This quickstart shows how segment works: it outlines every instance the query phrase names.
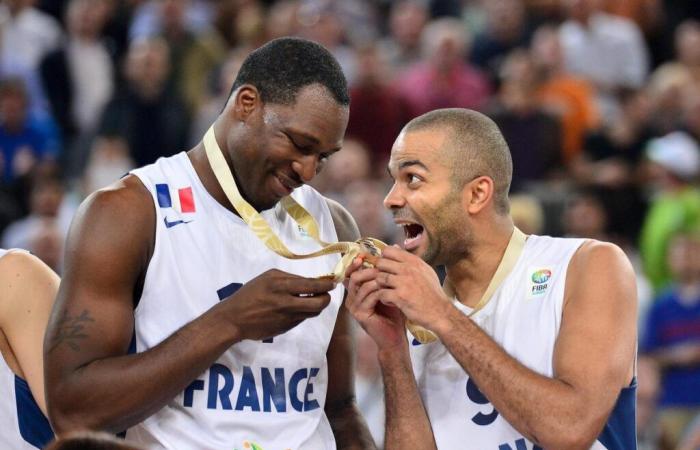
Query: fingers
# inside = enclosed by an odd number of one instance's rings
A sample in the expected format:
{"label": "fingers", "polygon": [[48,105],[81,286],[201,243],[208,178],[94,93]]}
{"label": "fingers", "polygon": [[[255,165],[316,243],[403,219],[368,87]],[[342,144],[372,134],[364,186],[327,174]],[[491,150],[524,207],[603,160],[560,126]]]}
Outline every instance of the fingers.
{"label": "fingers", "polygon": [[379,286],[383,288],[388,288],[393,289],[398,287],[399,277],[393,273],[383,272],[379,272],[377,275],[376,280]]}
{"label": "fingers", "polygon": [[308,297],[294,297],[288,304],[291,311],[303,313],[305,316],[309,317],[317,315],[327,307],[331,300],[330,294],[326,293]]}
{"label": "fingers", "polygon": [[382,257],[377,260],[375,267],[382,272],[386,272],[394,274],[399,274],[403,263],[395,260]]}
{"label": "fingers", "polygon": [[310,297],[326,293],[334,289],[335,285],[332,279],[326,278],[307,278],[291,276],[284,280],[280,285],[284,292],[299,296]]}
{"label": "fingers", "polygon": [[399,262],[405,261],[409,259],[414,256],[410,253],[402,249],[395,246],[388,246],[382,250],[381,259],[384,259]]}

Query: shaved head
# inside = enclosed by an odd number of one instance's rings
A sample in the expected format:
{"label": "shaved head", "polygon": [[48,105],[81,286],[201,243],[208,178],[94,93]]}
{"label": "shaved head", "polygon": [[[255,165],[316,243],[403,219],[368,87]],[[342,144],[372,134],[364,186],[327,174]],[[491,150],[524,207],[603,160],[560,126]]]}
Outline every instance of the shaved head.
{"label": "shaved head", "polygon": [[488,117],[474,110],[456,108],[431,111],[412,120],[404,127],[403,133],[428,130],[444,130],[449,134],[440,150],[440,157],[452,173],[452,182],[455,190],[461,190],[465,184],[479,176],[487,176],[494,181],[494,205],[497,212],[506,215],[509,211],[508,193],[512,177],[512,160],[509,148],[496,124]]}

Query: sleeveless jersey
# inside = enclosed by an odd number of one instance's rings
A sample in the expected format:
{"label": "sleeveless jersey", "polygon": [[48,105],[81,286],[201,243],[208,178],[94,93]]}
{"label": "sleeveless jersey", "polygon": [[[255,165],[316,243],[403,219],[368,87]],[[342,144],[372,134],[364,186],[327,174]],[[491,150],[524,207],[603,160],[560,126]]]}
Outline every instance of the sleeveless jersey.
{"label": "sleeveless jersey", "polygon": [[[553,353],[561,322],[567,268],[573,255],[584,241],[580,239],[565,239],[530,235],[514,268],[494,293],[487,305],[471,319],[507,352],[525,366],[544,376],[553,377]],[[422,345],[409,334],[411,357],[416,380],[433,429],[438,449],[446,450],[531,450],[540,448],[526,439],[507,422],[480,391],[478,387],[440,341]],[[636,448],[634,413],[635,382],[632,386],[623,390],[603,432],[591,450],[632,450]],[[471,309],[454,300],[456,307],[467,315]]]}
{"label": "sleeveless jersey", "polygon": [[[33,396],[26,381],[14,373],[7,364],[4,358],[0,357],[0,396],[3,400],[0,404],[0,449],[26,450],[41,449],[53,439],[53,433],[48,421],[40,409]],[[0,259],[9,251],[0,249]]]}
{"label": "sleeveless jersey", "polygon": [[[306,320],[286,333],[264,341],[245,340],[232,346],[163,408],[140,424],[128,430],[126,437],[149,448],[194,449],[264,450],[335,449],[335,439],[324,411],[328,378],[326,353],[343,295],[343,285],[338,285],[331,293],[331,303],[319,316]],[[269,250],[239,217],[222,206],[204,188],[185,152],[172,157],[160,159],[154,164],[132,171],[152,194],[156,215],[155,245],[145,278],[142,294],[135,309],[135,351],[142,352],[151,348],[237,290],[251,279],[272,268],[304,276],[318,276],[330,273],[339,259],[337,254],[302,260],[286,259]],[[261,213],[281,240],[295,253],[309,253],[320,246],[278,205]],[[318,221],[321,240],[333,243],[337,238],[331,215],[324,198],[310,186],[302,186],[291,195]]]}

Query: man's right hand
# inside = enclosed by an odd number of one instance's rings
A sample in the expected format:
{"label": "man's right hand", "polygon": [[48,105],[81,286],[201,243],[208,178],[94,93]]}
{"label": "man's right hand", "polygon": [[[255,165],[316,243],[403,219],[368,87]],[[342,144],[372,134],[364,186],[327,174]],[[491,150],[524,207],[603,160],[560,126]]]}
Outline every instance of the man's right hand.
{"label": "man's right hand", "polygon": [[239,331],[240,339],[262,340],[284,333],[308,318],[317,316],[330,302],[330,292],[334,287],[333,281],[328,279],[306,278],[291,274],[275,269],[271,269],[249,281],[233,294],[215,306],[217,313],[223,314]]}
{"label": "man's right hand", "polygon": [[384,304],[379,301],[378,292],[380,287],[376,279],[379,270],[372,268],[362,268],[361,258],[356,258],[346,272],[346,280],[347,296],[345,302],[346,307],[362,327],[375,341],[380,351],[388,350],[407,345],[407,340],[405,328],[405,318],[399,309],[393,306]]}

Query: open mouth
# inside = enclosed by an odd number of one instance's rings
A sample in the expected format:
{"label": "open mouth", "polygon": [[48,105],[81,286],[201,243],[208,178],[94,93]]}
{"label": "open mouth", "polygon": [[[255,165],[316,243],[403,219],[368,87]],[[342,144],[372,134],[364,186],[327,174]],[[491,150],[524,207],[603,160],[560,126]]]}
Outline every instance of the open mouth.
{"label": "open mouth", "polygon": [[398,223],[399,226],[403,227],[405,235],[404,246],[405,250],[410,250],[414,249],[418,247],[424,235],[424,228],[422,225],[415,223]]}

